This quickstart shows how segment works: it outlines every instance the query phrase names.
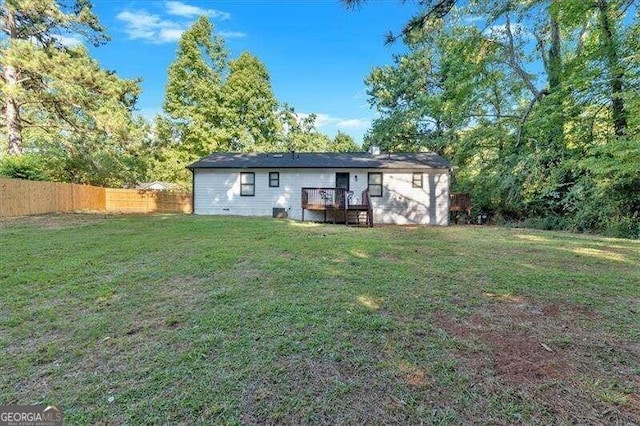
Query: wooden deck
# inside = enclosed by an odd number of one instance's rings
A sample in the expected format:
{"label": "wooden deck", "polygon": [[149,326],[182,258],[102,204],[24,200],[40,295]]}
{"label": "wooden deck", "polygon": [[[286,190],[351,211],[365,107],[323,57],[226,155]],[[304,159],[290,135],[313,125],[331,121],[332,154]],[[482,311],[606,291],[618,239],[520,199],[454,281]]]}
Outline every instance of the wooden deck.
{"label": "wooden deck", "polygon": [[[304,221],[305,210],[324,212],[324,222],[331,218],[334,224],[337,223],[339,218],[346,224],[373,226],[373,214],[368,189],[362,192],[362,204],[351,204],[350,202],[354,193],[343,188],[326,188],[302,188],[301,200],[302,204],[302,220]],[[365,217],[360,220],[363,213]]]}
{"label": "wooden deck", "polygon": [[[466,213],[466,221],[471,224],[471,195],[468,193],[452,193],[450,196],[450,203],[449,212],[462,212]],[[458,215],[456,215],[454,219],[455,223],[458,224]]]}

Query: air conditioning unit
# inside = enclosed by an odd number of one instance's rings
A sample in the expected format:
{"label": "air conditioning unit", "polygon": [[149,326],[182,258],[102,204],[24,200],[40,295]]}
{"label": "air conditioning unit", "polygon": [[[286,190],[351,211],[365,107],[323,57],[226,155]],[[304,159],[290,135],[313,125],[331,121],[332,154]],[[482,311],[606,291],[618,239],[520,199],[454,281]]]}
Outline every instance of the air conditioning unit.
{"label": "air conditioning unit", "polygon": [[273,208],[273,212],[272,217],[275,218],[286,218],[288,217],[287,210],[288,209],[282,208]]}

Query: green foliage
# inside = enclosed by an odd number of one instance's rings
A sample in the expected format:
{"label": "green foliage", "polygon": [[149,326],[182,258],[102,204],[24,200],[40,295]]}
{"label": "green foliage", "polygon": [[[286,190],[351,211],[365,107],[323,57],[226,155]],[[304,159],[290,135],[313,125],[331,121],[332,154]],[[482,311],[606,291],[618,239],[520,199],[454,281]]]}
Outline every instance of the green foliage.
{"label": "green foliage", "polygon": [[16,156],[4,156],[0,168],[0,174],[11,177],[34,180],[49,180],[61,182],[78,183],[109,187],[120,187],[145,180],[150,147],[144,134],[149,130],[143,119],[138,118],[136,122],[136,132],[131,136],[132,140],[116,145],[113,140],[102,137],[93,138],[87,137],[81,138],[71,135],[63,139],[52,139],[48,133],[32,134],[33,140],[33,152]]}
{"label": "green foliage", "polygon": [[284,104],[280,113],[280,118],[284,131],[280,148],[287,151],[310,152],[326,152],[332,150],[333,141],[327,136],[317,131],[315,124],[317,117],[315,114],[309,114],[305,116],[299,116],[291,106]]}
{"label": "green foliage", "polygon": [[224,124],[230,128],[231,139],[229,147],[231,151],[244,152],[256,151],[260,152],[277,150],[279,148],[274,142],[278,140],[282,126],[278,116],[278,103],[273,94],[269,75],[265,66],[259,59],[245,51],[235,60],[230,61],[229,67],[230,71],[222,90],[227,114]]}
{"label": "green foliage", "polygon": [[222,39],[213,34],[213,24],[203,15],[181,37],[175,61],[169,67],[164,106],[167,124],[171,126],[169,137],[178,141],[193,160],[214,151],[228,149],[230,136],[224,124],[226,114],[223,90],[222,92],[223,75],[227,70],[227,52]]}
{"label": "green foliage", "polygon": [[144,173],[143,162],[131,159],[145,155],[142,147],[144,123],[131,115],[140,90],[139,81],[121,79],[112,71],[103,69],[82,44],[72,47],[63,45],[60,36],[81,38],[95,45],[103,44],[108,38],[92,10],[89,0],[78,0],[70,4],[53,0],[9,0],[0,7],[0,27],[7,36],[0,44],[0,65],[4,78],[0,79],[0,91],[3,95],[6,111],[3,117],[8,143],[7,154],[19,155],[23,152],[34,152],[47,167],[47,174],[54,180],[99,184],[120,185]]}
{"label": "green foliage", "polygon": [[527,228],[539,229],[544,230],[563,230],[568,228],[569,224],[566,218],[562,216],[548,216],[544,217],[529,217],[517,225]]}
{"label": "green foliage", "polygon": [[335,152],[355,152],[360,151],[360,147],[356,144],[352,137],[340,131],[338,131],[333,140],[330,144],[328,151]]}
{"label": "green foliage", "polygon": [[155,154],[154,164],[151,168],[153,177],[186,185],[190,178],[190,173],[184,168],[190,163],[203,156],[215,151],[229,150],[232,136],[225,122],[229,114],[224,101],[223,82],[224,76],[227,72],[227,52],[223,39],[213,33],[213,24],[203,15],[182,35],[174,62],[170,65],[164,103],[164,114],[156,119],[155,127],[158,149]]}
{"label": "green foliage", "polygon": [[156,119],[154,129],[155,149],[149,172],[152,178],[179,183],[188,188],[191,177],[185,167],[190,163],[213,152],[250,152],[351,150],[357,147],[347,135],[341,135],[333,141],[315,128],[315,115],[310,115],[301,119],[290,106],[279,104],[273,93],[267,68],[259,59],[247,52],[242,53],[237,59],[228,61],[226,48],[222,39],[215,34],[213,25],[206,17],[202,17],[182,35],[175,61],[170,66],[163,114]]}
{"label": "green foliage", "polygon": [[47,168],[43,161],[42,157],[38,155],[27,154],[20,156],[6,156],[0,159],[0,176],[9,178],[33,180],[50,180],[50,176],[47,172]]}
{"label": "green foliage", "polygon": [[605,224],[604,235],[617,238],[623,238],[640,239],[640,216],[636,215],[632,217],[630,216],[614,217],[609,219],[608,223]]}
{"label": "green foliage", "polygon": [[128,141],[119,145],[103,137],[94,139],[88,138],[79,139],[74,141],[74,150],[70,151],[63,145],[58,145],[55,150],[51,148],[52,157],[46,161],[53,179],[57,181],[88,184],[109,187],[121,187],[125,185],[132,185],[145,180],[147,168],[147,162],[150,155],[144,133],[148,131],[148,127],[143,119],[139,118],[135,132]]}
{"label": "green foliage", "polygon": [[[635,237],[633,224],[640,212],[640,137],[638,117],[640,113],[640,62],[638,54],[639,15],[632,18],[627,3],[615,0],[587,3],[578,0],[494,2],[478,0],[426,20],[403,35],[408,52],[396,57],[392,66],[375,68],[366,80],[371,103],[381,114],[365,138],[365,147],[374,144],[392,151],[435,151],[451,159],[455,166],[453,190],[473,193],[474,210],[492,212],[507,221],[524,221],[540,228],[606,232],[620,222],[620,232]],[[482,29],[474,24],[477,20],[483,22]]]}

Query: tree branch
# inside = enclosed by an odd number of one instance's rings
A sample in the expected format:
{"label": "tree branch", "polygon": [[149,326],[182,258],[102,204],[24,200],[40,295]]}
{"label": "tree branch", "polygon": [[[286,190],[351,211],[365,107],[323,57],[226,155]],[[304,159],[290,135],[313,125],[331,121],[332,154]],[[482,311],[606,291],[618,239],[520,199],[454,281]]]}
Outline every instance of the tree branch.
{"label": "tree branch", "polygon": [[534,97],[539,97],[540,91],[535,86],[526,72],[520,64],[517,58],[513,34],[511,28],[510,16],[508,12],[505,16],[506,21],[505,26],[505,32],[507,36],[507,52],[509,57],[507,62],[521,79],[522,79],[525,84]]}
{"label": "tree branch", "polygon": [[524,132],[524,126],[526,122],[536,103],[543,97],[548,94],[548,90],[541,90],[531,101],[522,117],[520,117],[520,121],[515,145],[516,149],[520,145]]}
{"label": "tree branch", "polygon": [[581,28],[581,29],[578,35],[578,38],[576,46],[575,55],[577,57],[581,54],[583,47],[583,38],[588,28],[588,22],[585,22]]}
{"label": "tree branch", "polygon": [[547,56],[545,53],[546,49],[545,48],[545,42],[543,38],[536,32],[534,30],[534,36],[537,42],[536,45],[536,49],[539,51],[542,61],[545,72],[549,73],[549,65]]}

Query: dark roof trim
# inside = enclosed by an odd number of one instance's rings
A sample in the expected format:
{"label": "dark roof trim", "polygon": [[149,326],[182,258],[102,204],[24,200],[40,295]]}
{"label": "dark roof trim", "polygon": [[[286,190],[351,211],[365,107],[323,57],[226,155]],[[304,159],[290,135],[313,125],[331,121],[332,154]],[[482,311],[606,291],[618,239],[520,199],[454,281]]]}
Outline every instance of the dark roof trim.
{"label": "dark roof trim", "polygon": [[361,153],[215,153],[199,160],[186,167],[193,170],[206,168],[219,169],[257,169],[266,168],[270,169],[287,168],[313,169],[322,168],[334,169],[338,168],[383,169],[448,169],[452,166],[447,160],[434,153],[386,153],[374,155],[365,152]]}

